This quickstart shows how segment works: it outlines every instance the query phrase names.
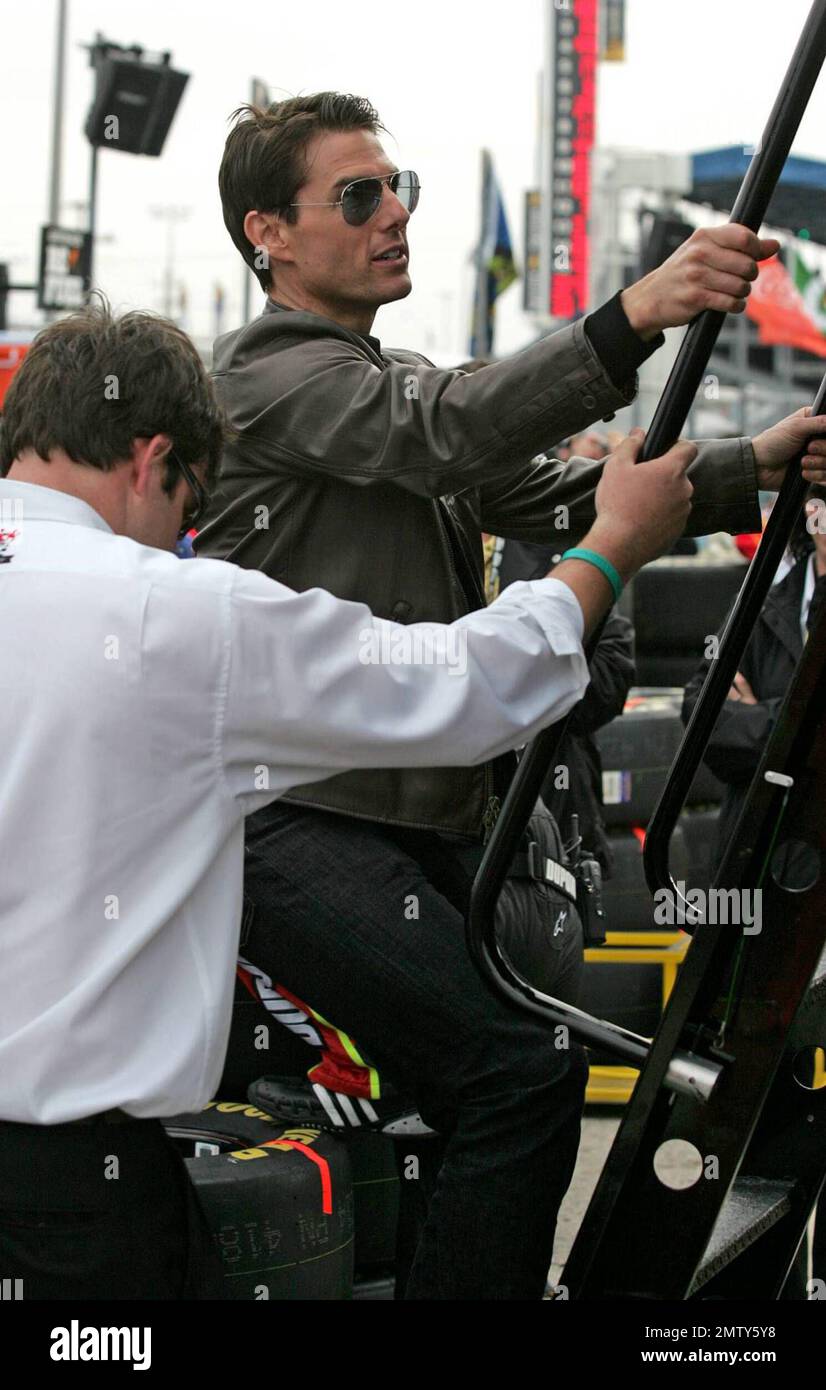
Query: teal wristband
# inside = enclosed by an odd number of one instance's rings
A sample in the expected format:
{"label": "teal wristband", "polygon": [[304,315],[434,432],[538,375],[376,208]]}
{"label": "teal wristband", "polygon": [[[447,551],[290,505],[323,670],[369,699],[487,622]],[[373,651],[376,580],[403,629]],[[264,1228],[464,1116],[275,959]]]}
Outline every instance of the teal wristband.
{"label": "teal wristband", "polygon": [[578,559],[590,563],[600,570],[604,576],[609,581],[614,593],[615,601],[619,601],[623,588],[622,581],[615,567],[602,555],[586,548],[576,547],[566,551],[561,557],[563,561],[567,559]]}

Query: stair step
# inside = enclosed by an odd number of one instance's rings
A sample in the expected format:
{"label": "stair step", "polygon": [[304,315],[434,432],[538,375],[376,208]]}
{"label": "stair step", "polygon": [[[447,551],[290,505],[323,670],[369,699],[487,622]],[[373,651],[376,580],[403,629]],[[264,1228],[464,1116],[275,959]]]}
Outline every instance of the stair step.
{"label": "stair step", "polygon": [[793,1182],[755,1177],[745,1177],[736,1180],[719,1214],[706,1250],[691,1287],[689,1297],[714,1277],[762,1235],[788,1213]]}

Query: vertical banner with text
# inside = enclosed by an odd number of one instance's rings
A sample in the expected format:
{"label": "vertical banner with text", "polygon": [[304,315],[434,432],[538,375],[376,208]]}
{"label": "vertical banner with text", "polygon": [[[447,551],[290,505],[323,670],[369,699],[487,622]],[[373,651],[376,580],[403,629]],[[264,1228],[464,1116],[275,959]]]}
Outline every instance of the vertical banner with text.
{"label": "vertical banner with text", "polygon": [[596,69],[598,49],[599,0],[547,0],[550,6],[547,105],[549,128],[547,133],[549,206],[549,313],[555,318],[572,320],[584,314],[588,307],[589,275],[589,221],[591,190],[591,158],[595,137],[596,93]]}

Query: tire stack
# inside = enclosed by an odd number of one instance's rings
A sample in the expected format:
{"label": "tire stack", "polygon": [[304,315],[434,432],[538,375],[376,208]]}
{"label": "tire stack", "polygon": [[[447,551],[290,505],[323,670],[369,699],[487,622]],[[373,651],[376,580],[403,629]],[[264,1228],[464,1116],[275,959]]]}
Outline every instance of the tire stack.
{"label": "tire stack", "polygon": [[[347,1179],[340,1178],[343,1188],[349,1182],[352,1237],[348,1273],[325,1254],[316,1270],[322,1292],[292,1293],[293,1277],[287,1268],[269,1297],[385,1299],[392,1297],[399,1204],[399,1175],[395,1142],[381,1133],[352,1134],[345,1140],[325,1135],[314,1146],[333,1146],[338,1161],[342,1152],[349,1166]],[[259,1000],[253,999],[237,978],[226,1060],[218,1091],[219,1097],[244,1096],[251,1083],[266,1073],[295,1078],[298,1085],[306,1081],[307,1069],[317,1060],[317,1052],[267,1012]],[[199,1116],[180,1116],[166,1123],[188,1161],[211,1155],[205,1144],[219,1142],[221,1155],[235,1148],[254,1147],[281,1132],[275,1121],[245,1102],[215,1101]],[[239,1208],[245,1193],[237,1162],[215,1165],[215,1180],[208,1169],[187,1164],[205,1206],[216,1195],[217,1187],[205,1196],[204,1185],[228,1183],[232,1188],[231,1204]],[[284,1195],[276,1190],[285,1165],[254,1165],[268,1184],[261,1191],[281,1209]],[[227,1275],[228,1297],[259,1297],[248,1290],[255,1287],[242,1277],[243,1253]],[[216,1229],[220,1242],[223,1216],[216,1201]],[[307,1271],[295,1273],[298,1288],[305,1287]],[[222,1256],[228,1265],[228,1245],[222,1244]],[[209,1139],[218,1124],[218,1139]],[[313,1202],[311,1182],[306,1195]]]}
{"label": "tire stack", "polygon": [[[656,905],[647,885],[643,867],[643,839],[684,734],[681,713],[683,688],[702,660],[708,640],[721,626],[746,573],[743,563],[707,564],[694,558],[667,558],[644,568],[634,580],[630,597],[635,632],[638,687],[631,691],[623,714],[596,734],[603,768],[603,814],[613,854],[613,874],[604,884],[605,929],[613,933],[679,931],[679,922],[667,919],[663,904]],[[581,1008],[649,1037],[656,1029],[662,1006],[662,974],[659,965],[586,963]],[[673,878],[691,888],[709,888],[716,851],[716,830],[723,785],[702,765],[696,776],[671,839],[670,868]]]}
{"label": "tire stack", "polygon": [[354,1255],[353,1185],[347,1148],[341,1141],[318,1130],[289,1128],[244,1101],[215,1100],[200,1113],[180,1115],[164,1120],[165,1130],[181,1152],[220,1253],[227,1300],[337,1300],[352,1298]]}
{"label": "tire stack", "polygon": [[640,686],[657,688],[684,687],[696,669],[703,656],[707,638],[720,629],[745,577],[747,567],[741,560],[728,563],[705,563],[701,558],[667,557],[644,567],[633,580],[631,598],[631,615],[635,631],[637,679]]}
{"label": "tire stack", "polygon": [[400,1182],[394,1142],[382,1133],[354,1134],[347,1142],[352,1170],[354,1201],[355,1245],[354,1251],[355,1273],[353,1297],[357,1299],[385,1300],[392,1298],[395,1279],[396,1240],[399,1212]]}
{"label": "tire stack", "polygon": [[[645,880],[642,861],[644,832],[653,814],[685,731],[681,719],[682,690],[645,690],[638,688],[631,691],[622,716],[600,730],[597,737],[603,768],[603,816],[608,829],[614,860],[613,875],[605,884],[607,927],[613,931],[662,930],[667,924],[654,919],[655,907]],[[715,848],[717,814],[724,787],[704,766],[700,768],[693,782],[671,841],[670,867],[674,878],[690,887],[707,887]]]}

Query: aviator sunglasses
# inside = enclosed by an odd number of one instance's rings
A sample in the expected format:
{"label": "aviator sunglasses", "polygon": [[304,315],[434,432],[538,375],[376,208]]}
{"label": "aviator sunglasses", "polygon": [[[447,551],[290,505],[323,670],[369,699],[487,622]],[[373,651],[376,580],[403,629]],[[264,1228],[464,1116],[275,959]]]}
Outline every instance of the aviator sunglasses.
{"label": "aviator sunglasses", "polygon": [[421,184],[417,174],[411,170],[403,170],[382,177],[374,176],[356,179],[344,187],[340,199],[333,202],[321,202],[317,203],[297,202],[287,205],[291,207],[340,207],[345,221],[352,226],[363,226],[378,210],[382,200],[384,183],[397,196],[406,210],[412,214],[418,203]]}

